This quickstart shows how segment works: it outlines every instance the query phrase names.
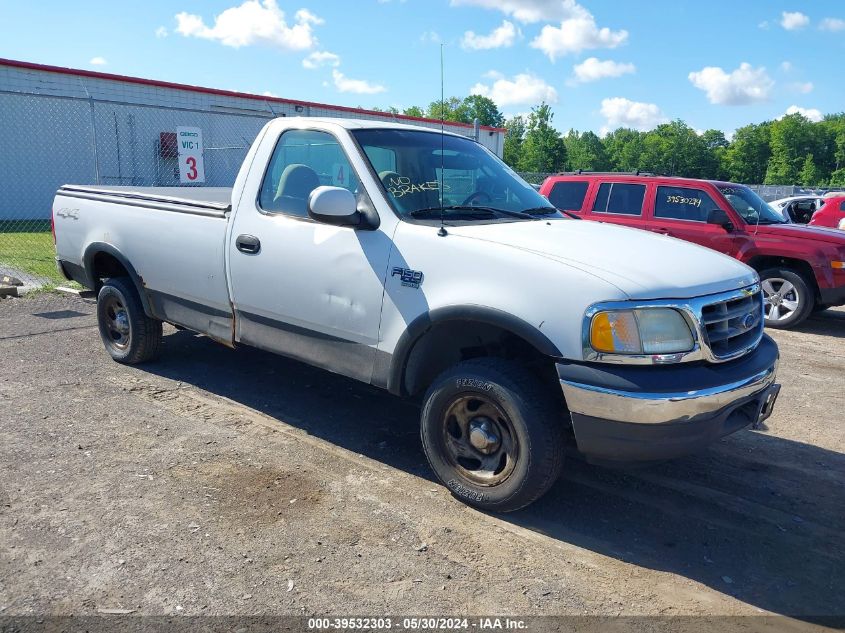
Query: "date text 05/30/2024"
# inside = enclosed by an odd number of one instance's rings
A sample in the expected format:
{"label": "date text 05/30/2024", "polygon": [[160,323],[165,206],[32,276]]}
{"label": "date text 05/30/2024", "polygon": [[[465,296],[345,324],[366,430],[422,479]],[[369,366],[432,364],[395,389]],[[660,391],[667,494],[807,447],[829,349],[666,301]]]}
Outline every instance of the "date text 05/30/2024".
{"label": "date text 05/30/2024", "polygon": [[387,630],[410,631],[467,630],[527,630],[527,623],[523,620],[517,618],[483,617],[476,618],[456,617],[405,617],[401,618],[383,617],[323,617],[321,618],[308,618],[307,626],[308,630],[316,631],[341,630]]}

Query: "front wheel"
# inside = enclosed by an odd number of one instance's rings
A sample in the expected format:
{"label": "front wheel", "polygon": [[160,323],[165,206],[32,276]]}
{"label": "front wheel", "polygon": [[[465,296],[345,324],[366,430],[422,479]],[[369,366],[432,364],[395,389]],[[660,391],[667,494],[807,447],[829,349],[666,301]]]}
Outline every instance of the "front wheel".
{"label": "front wheel", "polygon": [[800,275],[788,269],[767,269],[760,273],[762,290],[764,297],[765,325],[772,328],[784,329],[796,326],[811,314],[814,303],[813,294],[804,278]]}
{"label": "front wheel", "polygon": [[468,504],[487,511],[508,512],[527,506],[545,493],[558,478],[562,466],[564,446],[564,425],[562,403],[553,398],[539,378],[517,364],[502,359],[484,358],[462,362],[438,376],[425,395],[421,423],[421,435],[425,453],[434,472],[456,497]]}

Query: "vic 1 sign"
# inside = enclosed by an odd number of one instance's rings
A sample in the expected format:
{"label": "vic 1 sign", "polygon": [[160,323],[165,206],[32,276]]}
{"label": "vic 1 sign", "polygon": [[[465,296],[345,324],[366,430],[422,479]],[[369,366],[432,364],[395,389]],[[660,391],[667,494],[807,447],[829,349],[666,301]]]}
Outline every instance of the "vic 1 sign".
{"label": "vic 1 sign", "polygon": [[202,134],[201,129],[196,127],[177,127],[176,131],[178,148],[180,183],[205,183]]}

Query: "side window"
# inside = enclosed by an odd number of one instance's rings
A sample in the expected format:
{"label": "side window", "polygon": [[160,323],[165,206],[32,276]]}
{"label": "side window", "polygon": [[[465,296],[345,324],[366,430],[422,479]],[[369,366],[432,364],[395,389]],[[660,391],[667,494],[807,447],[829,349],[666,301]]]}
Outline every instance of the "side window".
{"label": "side window", "polygon": [[655,203],[654,217],[701,222],[706,222],[709,211],[719,208],[707,192],[697,189],[674,187],[658,187]]}
{"label": "side window", "polygon": [[274,151],[260,191],[259,201],[261,209],[268,212],[280,213],[307,218],[307,203],[310,193],[319,186],[327,185],[346,188],[353,193],[357,193],[358,183],[357,178],[342,148],[333,136],[325,132],[306,130],[292,130],[283,133]]}
{"label": "side window", "polygon": [[549,194],[548,199],[553,206],[559,209],[577,211],[581,210],[588,187],[588,182],[584,181],[561,181],[554,184]]}
{"label": "side window", "polygon": [[593,208],[593,212],[638,216],[642,215],[642,211],[646,188],[644,184],[612,183],[601,183]]}
{"label": "side window", "polygon": [[840,208],[839,206],[840,211],[845,211],[845,201],[841,202],[843,203],[840,203]]}

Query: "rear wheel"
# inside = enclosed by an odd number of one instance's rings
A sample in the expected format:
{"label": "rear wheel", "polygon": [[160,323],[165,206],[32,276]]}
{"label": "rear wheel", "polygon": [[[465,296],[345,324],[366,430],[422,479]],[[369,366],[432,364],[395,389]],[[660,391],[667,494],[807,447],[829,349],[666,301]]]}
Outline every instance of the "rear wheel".
{"label": "rear wheel", "polygon": [[98,295],[97,306],[98,328],[105,347],[115,361],[127,364],[135,364],[150,360],[158,356],[162,335],[162,322],[146,315],[134,285],[127,278],[113,278],[106,280]]}
{"label": "rear wheel", "polygon": [[502,359],[487,358],[465,361],[442,373],[431,386],[425,396],[421,424],[422,443],[427,457],[436,474],[455,496],[470,505],[486,510],[502,512],[514,511],[531,503],[544,494],[558,478],[562,465],[564,445],[564,426],[561,403],[553,398],[538,378],[517,364]]}
{"label": "rear wheel", "polygon": [[802,276],[789,269],[767,269],[760,273],[762,290],[764,298],[765,323],[767,327],[783,329],[795,326],[809,316],[815,304],[813,294],[808,284]]}

